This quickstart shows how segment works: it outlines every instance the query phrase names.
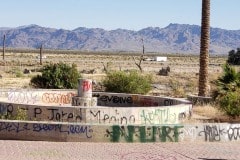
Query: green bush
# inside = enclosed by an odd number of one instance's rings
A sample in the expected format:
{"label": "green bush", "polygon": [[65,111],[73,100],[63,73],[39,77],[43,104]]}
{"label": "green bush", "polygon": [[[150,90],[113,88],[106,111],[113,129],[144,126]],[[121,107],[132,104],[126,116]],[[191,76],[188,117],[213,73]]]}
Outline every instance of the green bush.
{"label": "green bush", "polygon": [[224,111],[227,115],[234,118],[238,116],[240,116],[240,77],[239,75],[233,67],[228,64],[226,64],[223,69],[224,73],[221,77],[220,76],[216,82],[217,88],[217,89],[214,93],[213,97],[214,97],[217,103],[219,104],[220,110]]}
{"label": "green bush", "polygon": [[239,90],[227,92],[223,95],[219,97],[219,101],[220,109],[225,112],[228,116],[235,118],[239,116],[240,116],[240,90],[238,89]]}
{"label": "green bush", "polygon": [[144,76],[135,71],[130,71],[132,72],[128,73],[121,71],[113,71],[115,72],[111,72],[107,73],[107,76],[103,82],[104,87],[105,87],[107,92],[125,93],[140,94],[144,94],[148,93],[151,89],[151,84],[152,80],[151,76]]}
{"label": "green bush", "polygon": [[41,69],[42,75],[38,75],[32,78],[30,84],[31,82],[31,85],[37,88],[57,89],[70,89],[77,88],[78,83],[78,79],[82,77],[81,76],[79,72],[77,70],[77,66],[74,64],[71,65],[73,66],[70,66],[61,62],[62,63],[52,64],[46,65]]}
{"label": "green bush", "polygon": [[237,51],[233,50],[230,51],[228,57],[227,63],[234,65],[240,65],[240,48],[237,48]]}
{"label": "green bush", "polygon": [[239,84],[240,74],[234,69],[236,68],[234,68],[228,64],[225,64],[223,67],[223,72],[224,74],[220,77],[218,78],[218,82],[219,86],[223,86],[221,87],[225,88],[225,85],[228,84],[234,83]]}

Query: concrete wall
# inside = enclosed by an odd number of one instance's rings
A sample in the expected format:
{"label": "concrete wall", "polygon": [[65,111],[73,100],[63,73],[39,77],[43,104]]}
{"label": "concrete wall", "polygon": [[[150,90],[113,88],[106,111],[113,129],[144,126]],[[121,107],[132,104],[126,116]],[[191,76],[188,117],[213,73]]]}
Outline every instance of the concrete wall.
{"label": "concrete wall", "polygon": [[[7,101],[8,101],[12,103],[35,104],[57,105],[56,106],[71,104],[72,98],[72,97],[77,95],[77,90],[60,90],[40,89],[0,89],[0,100]],[[115,107],[113,106],[122,107],[130,107],[135,106],[133,107],[140,106],[138,107],[151,106],[168,106],[180,104],[185,104],[185,103],[189,104],[190,102],[186,100],[179,99],[168,97],[150,96],[134,94],[111,93],[103,92],[93,92],[93,97],[97,97],[98,99],[98,106],[110,106]]]}
{"label": "concrete wall", "polygon": [[71,98],[77,94],[76,90],[22,90],[0,90],[0,115],[4,117],[16,117],[19,111],[24,110],[26,113],[26,120],[49,121],[74,122],[78,122],[96,124],[117,124],[121,125],[138,124],[176,124],[191,116],[192,106],[189,101],[167,97],[147,96],[132,94],[108,93],[102,92],[93,94],[94,97],[97,97],[98,106],[96,107],[71,106]]}
{"label": "concrete wall", "polygon": [[147,126],[139,125],[96,125],[77,123],[42,122],[32,121],[6,121],[0,120],[0,139],[28,140],[60,141],[90,142],[127,142],[131,143],[136,142],[192,142],[196,141],[201,142],[240,142],[240,124],[215,124],[179,125],[145,125]]}
{"label": "concrete wall", "polygon": [[178,124],[182,121],[191,116],[192,105],[189,101],[167,97],[146,96],[133,94],[105,93],[103,92],[93,94],[98,100],[98,106],[71,106],[72,97],[77,95],[77,90],[26,90],[0,89],[0,116],[3,118],[18,118],[28,120],[26,121],[0,120],[0,139],[42,140],[51,141],[66,141],[99,142],[154,142],[179,141],[187,139],[180,134],[184,127]]}
{"label": "concrete wall", "polygon": [[[120,125],[139,124],[145,125],[152,124],[176,124],[186,119],[191,115],[192,105],[190,104],[184,104],[172,106],[150,107],[103,107],[99,106],[95,107],[71,106],[56,106],[40,105],[38,104],[34,105],[0,102],[0,116],[7,118],[22,117],[27,119],[24,120],[49,121],[74,122],[88,123],[93,124],[116,124]],[[21,113],[25,113],[27,114],[23,117]]]}
{"label": "concrete wall", "polygon": [[77,90],[63,90],[37,89],[0,89],[0,101],[7,101],[12,103],[25,104],[40,104],[53,105],[57,106],[71,104],[72,98],[72,97],[77,95]]}

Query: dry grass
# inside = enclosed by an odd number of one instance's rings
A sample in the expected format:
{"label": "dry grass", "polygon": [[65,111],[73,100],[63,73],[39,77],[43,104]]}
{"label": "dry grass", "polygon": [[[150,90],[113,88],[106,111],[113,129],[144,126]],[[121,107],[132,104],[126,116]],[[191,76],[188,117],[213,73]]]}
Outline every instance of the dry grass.
{"label": "dry grass", "polygon": [[224,112],[220,111],[216,106],[212,105],[208,104],[210,105],[199,106],[195,106],[193,107],[193,111],[194,115],[198,115],[194,117],[196,118],[194,119],[199,119],[206,120],[206,122],[218,122],[223,123],[221,122],[232,123],[239,123],[240,121],[240,117],[234,119],[224,114]]}
{"label": "dry grass", "polygon": [[193,112],[198,115],[213,119],[224,116],[224,113],[220,111],[217,107],[210,104],[206,104],[208,105],[200,106],[202,105],[196,106],[193,107]]}

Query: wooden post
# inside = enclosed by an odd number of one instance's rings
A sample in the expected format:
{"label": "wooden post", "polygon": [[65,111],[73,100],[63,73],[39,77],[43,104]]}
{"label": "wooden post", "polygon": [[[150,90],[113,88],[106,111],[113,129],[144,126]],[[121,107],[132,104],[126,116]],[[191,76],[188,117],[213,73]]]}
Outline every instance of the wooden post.
{"label": "wooden post", "polygon": [[40,60],[40,65],[42,65],[42,45],[41,43],[40,50],[40,58],[39,56]]}
{"label": "wooden post", "polygon": [[5,60],[5,43],[6,35],[4,33],[3,42],[3,60]]}

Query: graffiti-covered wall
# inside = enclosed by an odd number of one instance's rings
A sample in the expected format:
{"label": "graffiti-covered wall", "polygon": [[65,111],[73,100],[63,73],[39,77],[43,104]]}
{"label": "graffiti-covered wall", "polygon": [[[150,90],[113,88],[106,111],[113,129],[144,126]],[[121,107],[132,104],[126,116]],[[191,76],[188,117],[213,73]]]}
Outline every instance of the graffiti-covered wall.
{"label": "graffiti-covered wall", "polygon": [[[64,105],[69,104],[70,106],[72,99],[72,97],[77,95],[77,90],[60,90],[40,89],[0,89],[0,99],[9,101],[13,103],[36,104],[41,103],[41,104],[56,105]],[[98,106],[125,107],[133,107],[156,106],[169,106],[181,104],[189,104],[190,102],[186,100],[168,97],[150,96],[134,94],[113,93],[101,92],[93,92],[92,96],[97,97],[98,105],[97,103]]]}
{"label": "graffiti-covered wall", "polygon": [[0,120],[0,139],[30,140],[60,141],[90,142],[126,142],[130,143],[139,142],[145,143],[146,142],[195,142],[193,141],[202,142],[240,142],[240,124],[208,124],[186,125],[94,125],[78,123],[41,122],[31,121],[4,121]]}
{"label": "graffiti-covered wall", "polygon": [[98,107],[100,106],[94,107],[68,106],[64,106],[58,107],[59,106],[38,105],[18,104],[14,103],[0,102],[0,114],[2,117],[9,118],[18,116],[19,112],[25,112],[27,117],[22,117],[27,120],[38,121],[49,121],[72,122],[77,122],[95,124],[116,124],[120,125],[141,124],[147,125],[156,124],[176,124],[189,117],[191,113],[192,105],[188,104],[184,104],[175,106],[153,107]]}
{"label": "graffiti-covered wall", "polygon": [[25,120],[49,121],[72,122],[78,122],[96,124],[116,124],[120,125],[139,124],[149,125],[156,124],[176,124],[191,116],[192,104],[185,100],[177,99],[167,97],[147,96],[131,94],[109,93],[102,92],[93,94],[94,97],[97,97],[97,106],[83,107],[85,106],[71,106],[71,98],[77,94],[75,90],[33,90],[1,90],[0,99],[0,115],[7,118],[10,116],[15,118],[18,114],[19,110],[26,112]]}

